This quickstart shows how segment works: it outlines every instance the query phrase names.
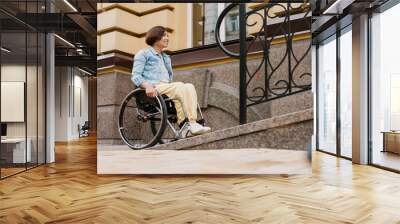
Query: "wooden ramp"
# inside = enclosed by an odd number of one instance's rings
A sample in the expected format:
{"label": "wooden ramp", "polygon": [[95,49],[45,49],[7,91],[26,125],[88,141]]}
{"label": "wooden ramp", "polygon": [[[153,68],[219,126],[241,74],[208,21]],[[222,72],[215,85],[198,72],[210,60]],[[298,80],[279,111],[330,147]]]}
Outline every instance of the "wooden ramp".
{"label": "wooden ramp", "polygon": [[306,151],[279,150],[273,149],[233,149],[211,150],[147,150],[133,151],[113,150],[109,148],[108,150],[98,150],[98,163],[97,170],[98,174],[306,174],[311,172],[311,164],[307,157]]}

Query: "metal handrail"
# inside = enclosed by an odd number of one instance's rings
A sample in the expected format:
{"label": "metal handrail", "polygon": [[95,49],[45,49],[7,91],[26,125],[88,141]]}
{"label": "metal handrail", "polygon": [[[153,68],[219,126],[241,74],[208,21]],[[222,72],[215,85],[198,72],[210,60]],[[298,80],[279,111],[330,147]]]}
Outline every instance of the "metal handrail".
{"label": "metal handrail", "polygon": [[229,5],[223,10],[218,18],[216,23],[215,38],[218,45],[224,53],[231,57],[235,58],[239,58],[240,57],[240,53],[238,53],[232,52],[225,47],[222,42],[220,36],[220,28],[224,18],[228,14],[230,10],[239,5],[238,3],[233,3]]}
{"label": "metal handrail", "polygon": [[[282,2],[274,1],[260,6],[247,11],[245,3],[232,3],[225,8],[217,19],[215,37],[218,47],[227,55],[233,58],[239,59],[239,115],[241,124],[246,123],[247,107],[255,105],[309,90],[311,89],[311,80],[304,77],[311,76],[310,72],[299,70],[300,65],[309,54],[311,47],[311,40],[309,47],[301,54],[295,54],[299,50],[293,48],[293,39],[295,33],[300,31],[295,26],[298,19],[292,19],[292,11],[297,11],[302,6],[294,6],[288,1],[282,0]],[[221,40],[220,31],[221,26],[224,19],[231,9],[239,5],[239,52],[233,52],[225,47]],[[247,66],[247,56],[249,49],[257,43],[263,50],[262,59],[253,70]],[[282,57],[270,57],[270,55],[274,41],[283,38],[286,44],[286,48]],[[260,28],[249,40],[246,33],[247,27],[255,27],[257,21],[250,24],[247,21],[249,17],[254,15],[261,19]],[[309,8],[304,14],[303,22],[307,23],[311,28],[311,14]],[[255,78],[262,69],[264,70],[264,83],[259,83]],[[275,7],[282,10],[282,16],[277,15],[271,10]],[[270,19],[282,17],[283,21],[279,23],[271,23]],[[278,71],[282,68],[288,71],[287,75],[284,75]],[[268,27],[274,27],[272,30]]]}

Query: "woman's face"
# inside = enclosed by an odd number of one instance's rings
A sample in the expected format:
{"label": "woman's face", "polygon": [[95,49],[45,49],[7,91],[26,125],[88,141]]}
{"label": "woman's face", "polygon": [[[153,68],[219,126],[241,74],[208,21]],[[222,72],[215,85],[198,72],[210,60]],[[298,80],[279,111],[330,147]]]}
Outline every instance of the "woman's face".
{"label": "woman's face", "polygon": [[168,47],[169,40],[169,36],[167,32],[164,32],[164,34],[162,38],[160,39],[162,40],[160,40],[155,43],[159,48],[163,49]]}

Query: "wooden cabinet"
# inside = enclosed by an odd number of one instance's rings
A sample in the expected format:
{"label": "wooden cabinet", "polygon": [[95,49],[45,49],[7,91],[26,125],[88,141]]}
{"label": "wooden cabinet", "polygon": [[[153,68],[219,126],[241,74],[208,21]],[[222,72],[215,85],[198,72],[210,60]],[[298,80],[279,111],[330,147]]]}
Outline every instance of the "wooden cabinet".
{"label": "wooden cabinet", "polygon": [[382,132],[383,134],[383,152],[390,152],[400,154],[400,132]]}

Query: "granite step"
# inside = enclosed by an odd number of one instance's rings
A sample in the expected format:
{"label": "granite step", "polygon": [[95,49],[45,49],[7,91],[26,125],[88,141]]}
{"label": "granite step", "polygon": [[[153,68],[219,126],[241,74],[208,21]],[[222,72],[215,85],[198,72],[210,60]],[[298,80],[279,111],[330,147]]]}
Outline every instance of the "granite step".
{"label": "granite step", "polygon": [[311,141],[311,136],[313,132],[313,109],[309,109],[300,111],[258,121],[215,131],[206,134],[195,136],[164,144],[154,146],[147,149],[156,150],[168,150],[201,149],[219,149],[254,148],[270,148],[285,149],[306,150],[308,145]]}
{"label": "granite step", "polygon": [[[310,144],[313,131],[313,108],[301,111],[295,112],[258,121],[215,131],[205,134],[191,137],[164,144],[158,144],[145,150],[166,150],[223,149],[258,148],[280,149],[297,150],[307,150]],[[120,149],[130,150],[126,145],[117,145],[104,147],[113,150],[122,150]]]}

